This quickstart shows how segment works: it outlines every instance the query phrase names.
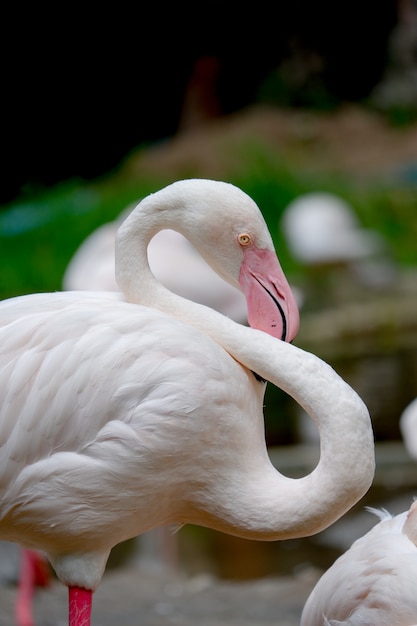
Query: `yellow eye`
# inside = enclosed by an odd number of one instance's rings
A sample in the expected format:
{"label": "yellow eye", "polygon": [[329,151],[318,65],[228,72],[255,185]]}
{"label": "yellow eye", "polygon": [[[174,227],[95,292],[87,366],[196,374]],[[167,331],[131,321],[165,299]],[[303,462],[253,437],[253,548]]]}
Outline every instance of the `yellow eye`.
{"label": "yellow eye", "polygon": [[239,235],[238,238],[239,243],[243,246],[248,246],[251,242],[251,237],[250,235],[246,233],[243,233]]}

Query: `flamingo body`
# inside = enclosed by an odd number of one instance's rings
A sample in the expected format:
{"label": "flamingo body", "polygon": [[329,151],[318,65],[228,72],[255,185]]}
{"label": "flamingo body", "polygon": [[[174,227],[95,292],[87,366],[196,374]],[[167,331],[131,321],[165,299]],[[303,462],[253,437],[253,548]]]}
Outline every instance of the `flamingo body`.
{"label": "flamingo body", "polygon": [[410,509],[394,517],[385,511],[373,511],[380,517],[380,521],[367,533],[352,544],[351,548],[340,557],[335,562],[320,579],[310,595],[303,610],[300,626],[415,626],[417,622],[417,598],[415,584],[417,577],[417,502],[411,505]]}

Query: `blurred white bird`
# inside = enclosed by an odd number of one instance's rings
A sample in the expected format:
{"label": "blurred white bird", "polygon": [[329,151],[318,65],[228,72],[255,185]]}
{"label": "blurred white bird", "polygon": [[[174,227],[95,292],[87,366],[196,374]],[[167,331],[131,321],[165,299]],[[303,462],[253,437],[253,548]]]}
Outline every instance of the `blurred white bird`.
{"label": "blurred white bird", "polygon": [[299,196],[286,207],[282,219],[282,226],[290,249],[295,258],[308,265],[319,264],[331,262],[343,262],[366,258],[380,251],[382,245],[382,239],[376,232],[362,229],[353,210],[344,200],[333,194],[325,192],[313,192]]}
{"label": "blurred white bird", "polygon": [[[374,473],[374,444],[369,412],[355,392],[324,362],[288,343],[295,337],[299,323],[297,307],[275,253],[272,240],[258,207],[247,195],[232,185],[213,181],[183,180],[145,198],[120,226],[116,243],[116,277],[127,302],[116,292],[73,292],[34,294],[0,302],[0,394],[0,441],[0,538],[45,552],[59,579],[69,588],[69,626],[89,626],[93,592],[100,582],[111,549],[120,542],[160,525],[193,523],[246,538],[269,540],[306,536],[326,528],[354,505],[370,487]],[[147,263],[147,246],[154,233],[165,228],[178,228],[225,279],[245,292],[250,328],[236,323],[212,309],[178,297],[157,282]],[[313,473],[300,479],[285,478],[272,466],[266,447],[263,416],[264,380],[270,380],[299,401],[317,423],[321,434],[321,457]]]}
{"label": "blurred white bird", "polygon": [[410,456],[415,460],[417,460],[417,398],[408,404],[400,416],[399,425],[405,447]]}
{"label": "blurred white bird", "polygon": [[[300,263],[316,272],[327,273],[344,270],[342,282],[346,283],[349,279],[361,286],[376,288],[382,288],[391,284],[396,273],[384,239],[378,232],[362,228],[354,211],[347,202],[334,194],[319,191],[301,195],[289,204],[282,215],[281,226],[291,254]],[[340,282],[340,275],[337,275],[334,283]]]}
{"label": "blurred white bird", "polygon": [[417,622],[417,595],[416,591],[417,569],[417,502],[413,502],[409,510],[393,517],[388,512],[369,509],[381,519],[372,529],[352,544],[351,548],[338,558],[319,580],[307,600],[302,613],[300,626],[415,626]]}
{"label": "blurred white bird", "polygon": [[[181,234],[170,229],[157,232],[148,245],[148,258],[150,267],[157,280],[173,292],[192,301],[209,306],[240,323],[247,324],[247,309],[245,297],[239,290],[223,280],[205,261],[190,242]],[[122,213],[119,219],[101,226],[84,240],[71,259],[64,274],[63,283],[64,290],[116,291],[120,290],[115,277],[115,241],[117,229],[133,208],[132,206]]]}

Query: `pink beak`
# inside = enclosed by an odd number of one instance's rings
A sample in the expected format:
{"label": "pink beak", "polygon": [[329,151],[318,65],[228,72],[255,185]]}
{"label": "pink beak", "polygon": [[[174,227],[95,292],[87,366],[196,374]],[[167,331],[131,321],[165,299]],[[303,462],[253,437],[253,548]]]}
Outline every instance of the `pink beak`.
{"label": "pink beak", "polygon": [[250,326],[265,332],[284,341],[291,342],[297,334],[299,327],[299,314],[298,307],[293,294],[280,265],[276,254],[270,250],[249,247],[243,250],[244,256],[240,271],[239,282],[242,290],[246,298],[248,310],[248,321]]}

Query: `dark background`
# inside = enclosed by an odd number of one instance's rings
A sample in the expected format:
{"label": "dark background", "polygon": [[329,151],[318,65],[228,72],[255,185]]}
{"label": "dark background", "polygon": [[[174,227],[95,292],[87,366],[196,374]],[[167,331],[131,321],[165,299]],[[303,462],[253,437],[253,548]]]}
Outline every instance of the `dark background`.
{"label": "dark background", "polygon": [[[289,86],[280,84],[274,96],[277,104],[293,106],[334,106],[339,102],[364,100],[381,78],[387,61],[388,40],[397,20],[396,0],[328,2],[306,0],[302,1],[241,3],[216,1],[201,3],[133,3],[126,12],[116,5],[101,5],[95,12],[71,5],[51,5],[44,12],[35,4],[3,9],[1,139],[2,175],[0,203],[4,204],[37,188],[74,177],[90,179],[109,172],[135,147],[144,143],[164,140],[182,129],[185,94],[198,59],[209,58],[208,77],[199,77],[205,85],[206,115],[226,115],[258,101],[270,74],[291,58]],[[320,99],[308,98],[312,93],[320,94]]]}

